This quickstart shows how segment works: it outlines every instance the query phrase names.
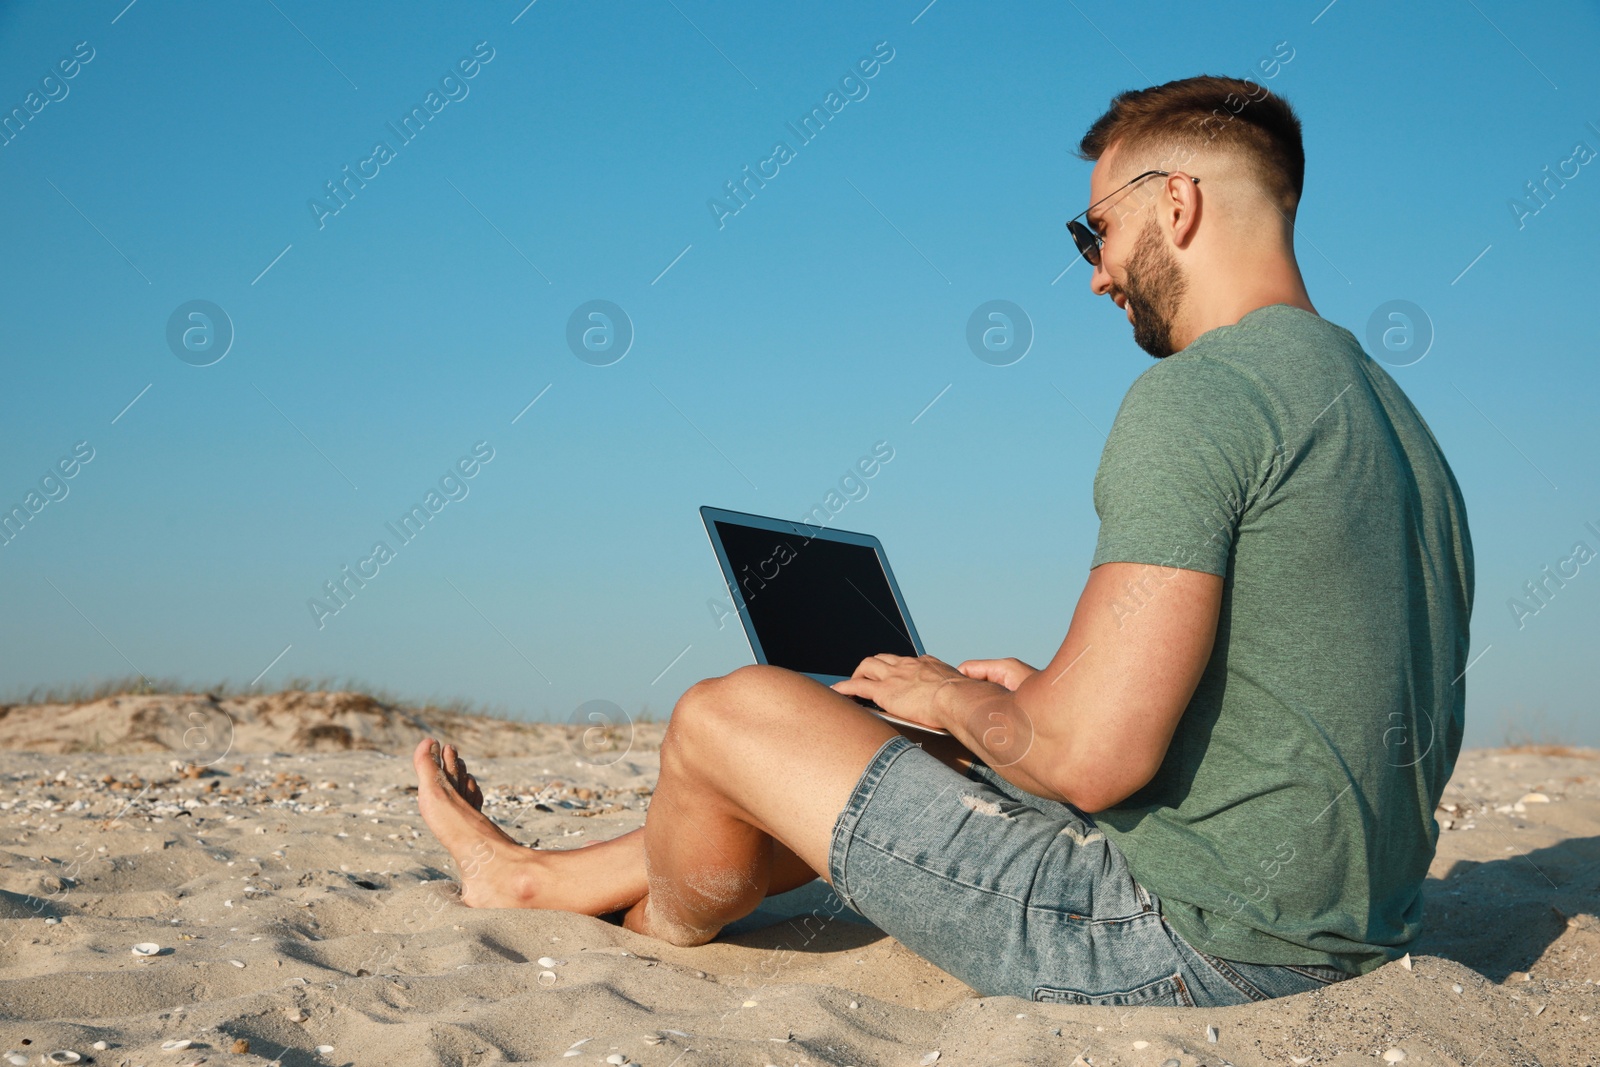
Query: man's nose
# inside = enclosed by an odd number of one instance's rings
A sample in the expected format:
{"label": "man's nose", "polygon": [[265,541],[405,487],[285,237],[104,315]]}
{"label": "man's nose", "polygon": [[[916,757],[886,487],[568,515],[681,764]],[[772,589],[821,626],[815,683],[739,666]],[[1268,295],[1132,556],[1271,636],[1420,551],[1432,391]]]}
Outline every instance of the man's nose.
{"label": "man's nose", "polygon": [[1103,257],[1099,264],[1094,265],[1091,277],[1091,291],[1096,295],[1107,295],[1112,287],[1112,282],[1109,274],[1104,267]]}

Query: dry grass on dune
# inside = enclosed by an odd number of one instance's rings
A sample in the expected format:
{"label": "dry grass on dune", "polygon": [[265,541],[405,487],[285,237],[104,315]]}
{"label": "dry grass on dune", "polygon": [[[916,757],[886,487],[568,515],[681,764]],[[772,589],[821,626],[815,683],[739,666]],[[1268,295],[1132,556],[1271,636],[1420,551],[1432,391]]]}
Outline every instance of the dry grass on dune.
{"label": "dry grass on dune", "polygon": [[426,735],[450,742],[481,758],[522,754],[548,744],[551,737],[565,738],[576,754],[596,759],[636,744],[654,744],[648,718],[596,724],[537,723],[479,714],[466,705],[401,705],[364,692],[291,688],[265,694],[220,692],[150,693],[110,686],[107,693],[92,699],[0,704],[0,749],[54,753],[123,755],[170,752],[198,765],[213,765],[230,753],[370,750],[396,755],[407,753]]}

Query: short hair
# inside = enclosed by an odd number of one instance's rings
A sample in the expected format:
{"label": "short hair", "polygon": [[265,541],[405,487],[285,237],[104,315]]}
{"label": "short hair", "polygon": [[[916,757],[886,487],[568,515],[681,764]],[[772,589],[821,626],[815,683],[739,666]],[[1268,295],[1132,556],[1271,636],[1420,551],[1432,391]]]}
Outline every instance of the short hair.
{"label": "short hair", "polygon": [[1114,145],[1135,148],[1156,147],[1179,154],[1179,167],[1207,144],[1236,151],[1252,163],[1266,190],[1278,200],[1283,211],[1292,214],[1302,195],[1305,162],[1300,120],[1287,101],[1256,82],[1237,78],[1201,75],[1119,94],[1083,136],[1078,147],[1079,157],[1094,162]]}

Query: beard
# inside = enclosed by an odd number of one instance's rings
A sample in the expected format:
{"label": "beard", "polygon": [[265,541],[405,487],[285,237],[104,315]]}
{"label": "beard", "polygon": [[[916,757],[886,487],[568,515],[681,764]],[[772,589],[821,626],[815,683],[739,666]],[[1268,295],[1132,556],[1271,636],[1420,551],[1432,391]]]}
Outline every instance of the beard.
{"label": "beard", "polygon": [[1161,239],[1155,219],[1149,219],[1141,232],[1125,268],[1125,283],[1120,287],[1133,314],[1133,340],[1152,357],[1162,359],[1174,353],[1173,329],[1186,289],[1186,280],[1170,250]]}

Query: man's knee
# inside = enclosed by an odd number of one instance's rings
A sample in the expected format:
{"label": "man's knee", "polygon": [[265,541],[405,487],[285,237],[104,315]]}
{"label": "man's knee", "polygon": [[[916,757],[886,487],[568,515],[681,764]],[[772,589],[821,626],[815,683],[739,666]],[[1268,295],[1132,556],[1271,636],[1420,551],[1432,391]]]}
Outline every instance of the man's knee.
{"label": "man's knee", "polygon": [[793,683],[793,674],[780,668],[757,664],[740,667],[724,676],[700,680],[684,692],[673,709],[663,750],[664,755],[669,747],[677,749],[675,755],[682,756],[715,744],[721,739],[737,736],[737,732],[759,727],[759,719],[774,709],[773,687]]}
{"label": "man's knee", "polygon": [[739,698],[749,698],[751,703],[757,706],[770,706],[775,690],[793,686],[798,675],[791,670],[764,664],[749,664],[738,668],[726,675],[710,681],[718,683],[719,688]]}
{"label": "man's knee", "polygon": [[796,675],[791,671],[769,665],[751,664],[737,668],[723,676],[703,679],[686,690],[674,710],[674,716],[685,707],[691,709],[691,714],[742,708],[755,709],[771,706],[775,689],[793,684]]}

